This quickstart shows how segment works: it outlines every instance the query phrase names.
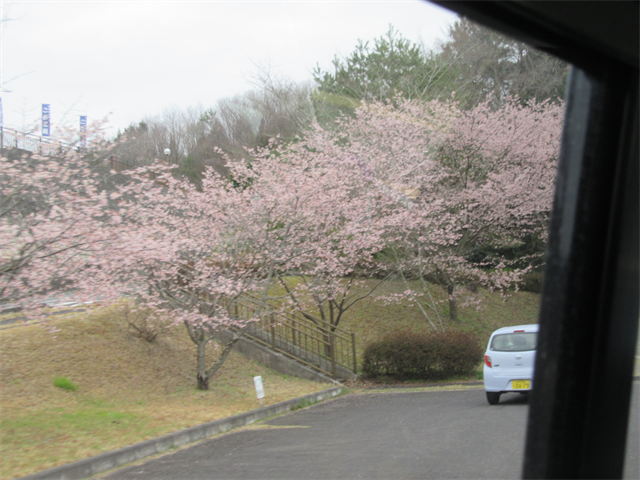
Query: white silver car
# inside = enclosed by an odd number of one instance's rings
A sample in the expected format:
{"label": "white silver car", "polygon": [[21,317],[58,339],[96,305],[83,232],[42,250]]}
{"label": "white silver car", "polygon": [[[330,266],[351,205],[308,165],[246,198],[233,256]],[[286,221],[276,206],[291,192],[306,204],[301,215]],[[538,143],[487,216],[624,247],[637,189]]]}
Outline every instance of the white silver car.
{"label": "white silver car", "polygon": [[502,328],[492,333],[485,353],[483,374],[485,390],[488,402],[492,405],[498,404],[501,393],[511,392],[526,393],[532,390],[538,331],[538,324]]}

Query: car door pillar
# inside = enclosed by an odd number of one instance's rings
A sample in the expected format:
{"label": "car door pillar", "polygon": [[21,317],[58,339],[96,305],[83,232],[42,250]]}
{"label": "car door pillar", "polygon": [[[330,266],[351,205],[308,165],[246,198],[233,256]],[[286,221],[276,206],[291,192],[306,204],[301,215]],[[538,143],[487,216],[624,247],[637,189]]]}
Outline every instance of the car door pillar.
{"label": "car door pillar", "polygon": [[528,428],[523,478],[617,478],[622,476],[627,424],[638,321],[638,218],[638,144],[637,76],[613,67],[596,75],[574,69],[571,76],[547,255],[547,263],[540,312],[540,334]]}

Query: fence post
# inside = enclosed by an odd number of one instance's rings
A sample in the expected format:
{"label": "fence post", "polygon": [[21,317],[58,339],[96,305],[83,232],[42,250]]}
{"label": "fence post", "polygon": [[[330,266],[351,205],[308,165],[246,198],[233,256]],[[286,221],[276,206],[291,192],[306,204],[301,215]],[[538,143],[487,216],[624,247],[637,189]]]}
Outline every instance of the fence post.
{"label": "fence post", "polygon": [[357,375],[357,366],[356,353],[355,334],[353,331],[351,334],[352,340],[352,344],[353,364],[353,371],[354,375]]}
{"label": "fence post", "polygon": [[330,332],[330,346],[329,344],[332,372],[332,377],[335,381],[336,377],[336,371],[335,350],[335,334],[334,332]]}
{"label": "fence post", "polygon": [[272,346],[275,350],[276,348],[275,330],[274,319],[274,315],[272,312],[270,316],[271,324],[271,328]]}

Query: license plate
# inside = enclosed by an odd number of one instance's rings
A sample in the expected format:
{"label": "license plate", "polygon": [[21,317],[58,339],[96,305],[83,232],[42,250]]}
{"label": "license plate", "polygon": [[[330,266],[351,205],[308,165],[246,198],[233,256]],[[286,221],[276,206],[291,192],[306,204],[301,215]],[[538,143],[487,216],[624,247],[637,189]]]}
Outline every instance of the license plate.
{"label": "license plate", "polygon": [[513,380],[512,383],[512,387],[514,390],[523,389],[530,389],[530,380]]}

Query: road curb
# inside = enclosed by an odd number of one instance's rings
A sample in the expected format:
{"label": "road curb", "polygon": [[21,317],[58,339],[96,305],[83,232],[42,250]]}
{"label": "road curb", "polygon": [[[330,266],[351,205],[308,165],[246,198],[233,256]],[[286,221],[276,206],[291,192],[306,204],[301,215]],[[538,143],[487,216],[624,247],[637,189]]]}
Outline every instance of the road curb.
{"label": "road curb", "polygon": [[223,419],[192,427],[116,450],[33,474],[19,480],[80,480],[114,468],[194,442],[247,425],[272,416],[290,411],[297,406],[306,406],[330,398],[338,396],[342,392],[343,386],[329,389],[275,404]]}

